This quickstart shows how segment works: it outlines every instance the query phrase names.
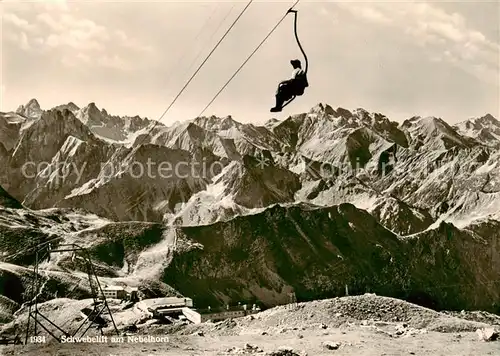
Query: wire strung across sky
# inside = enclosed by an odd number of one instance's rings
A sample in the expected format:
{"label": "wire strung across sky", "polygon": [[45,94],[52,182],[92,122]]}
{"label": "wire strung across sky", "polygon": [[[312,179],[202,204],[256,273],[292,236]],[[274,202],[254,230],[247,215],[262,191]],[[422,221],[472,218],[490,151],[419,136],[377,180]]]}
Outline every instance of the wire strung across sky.
{"label": "wire strung across sky", "polygon": [[[238,73],[251,58],[265,42],[281,23],[286,17],[288,15],[288,11],[278,22],[271,30],[267,35],[259,44],[254,50],[241,65],[229,79],[217,93],[214,97],[199,114],[198,117],[200,117],[206,110],[216,99]],[[291,9],[296,6],[299,2],[301,0],[296,0],[296,2],[292,5]]]}
{"label": "wire strung across sky", "polygon": [[[178,73],[178,68],[180,64],[184,62],[191,46],[186,46],[185,50],[184,48],[184,53],[181,55],[171,71],[166,81],[166,83],[170,84],[170,82],[174,74]],[[212,19],[217,9],[220,4],[217,4],[213,9],[210,15],[206,20],[202,27],[201,27],[196,35],[193,40],[193,43],[196,43],[200,36],[205,33],[205,29]],[[223,21],[224,21],[226,17],[225,17]],[[229,16],[229,11],[228,14]],[[196,59],[198,58],[197,56]],[[191,68],[190,66],[189,69]]]}
{"label": "wire strung across sky", "polygon": [[[198,73],[228,34],[251,4],[254,0],[250,0],[231,25],[207,56],[197,69],[185,84],[170,104],[157,121],[155,121],[153,125],[146,135],[144,135],[142,140],[136,147],[141,146],[144,142],[147,139],[158,123],[166,114]],[[197,117],[201,117],[206,110],[217,98],[227,86],[241,70],[244,66],[253,56],[271,35],[283,21],[290,12],[286,12],[277,23],[241,65],[216,94],[200,113]],[[301,0],[296,0],[294,4],[290,8],[291,11]]]}
{"label": "wire strung across sky", "polygon": [[197,69],[194,73],[189,79],[171,103],[163,113],[158,120],[154,122],[153,126],[143,138],[143,140],[136,146],[138,147],[142,145],[142,144],[154,129],[160,120],[163,118],[190,83],[208,60],[228,34],[235,25],[251,4],[254,0],[250,0],[231,25],[214,47]]}
{"label": "wire strung across sky", "polygon": [[221,21],[220,21],[218,26],[214,32],[212,34],[207,42],[207,46],[205,46],[199,50],[196,56],[190,64],[188,68],[183,74],[183,75],[190,71],[191,69],[198,60],[201,54],[207,49],[208,45],[219,31],[219,30],[231,13],[235,5],[234,3],[231,8]]}

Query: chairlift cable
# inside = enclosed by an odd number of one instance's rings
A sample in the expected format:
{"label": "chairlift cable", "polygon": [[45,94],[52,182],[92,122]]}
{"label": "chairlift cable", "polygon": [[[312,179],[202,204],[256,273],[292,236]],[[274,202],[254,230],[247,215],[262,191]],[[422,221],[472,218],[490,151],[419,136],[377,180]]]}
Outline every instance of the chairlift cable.
{"label": "chairlift cable", "polygon": [[[235,4],[233,4],[231,8],[221,21],[218,26],[216,30],[212,33],[211,37],[208,39],[207,44],[208,45],[212,40],[215,35],[219,30],[225,21],[229,16],[234,8]],[[199,50],[197,54],[193,60],[190,64],[187,71],[186,70],[183,74],[191,69],[198,59],[208,46],[205,46],[203,48]]]}
{"label": "chairlift cable", "polygon": [[259,44],[254,50],[241,65],[217,93],[214,97],[200,113],[197,117],[201,117],[206,110],[216,99],[238,73],[251,58],[265,42],[283,21],[286,17],[290,11],[294,7],[298,4],[300,0],[296,0],[288,12],[284,15],[282,17],[266,36]]}
{"label": "chairlift cable", "polygon": [[[203,34],[206,27],[210,21],[213,17],[216,11],[220,4],[217,4],[213,9],[211,13],[199,30],[192,41],[192,43],[196,43],[199,37]],[[185,50],[184,48],[184,53],[180,56],[166,80],[166,83],[169,84],[177,68],[185,59],[189,51],[190,46],[186,46]]]}
{"label": "chairlift cable", "polygon": [[158,123],[166,114],[170,109],[186,88],[194,78],[218,47],[238,21],[248,8],[254,0],[250,0],[234,21],[214,47],[197,69],[194,73],[186,83],[171,103],[159,118],[159,119],[155,121],[152,127],[144,137],[142,141],[136,147],[140,147],[145,140],[150,134],[154,129]]}

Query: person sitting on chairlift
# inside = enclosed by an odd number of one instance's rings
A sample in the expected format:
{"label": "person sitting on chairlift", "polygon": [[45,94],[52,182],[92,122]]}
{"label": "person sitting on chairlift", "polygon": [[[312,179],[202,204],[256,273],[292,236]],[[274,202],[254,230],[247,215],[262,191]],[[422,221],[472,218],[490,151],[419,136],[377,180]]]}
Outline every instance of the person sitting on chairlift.
{"label": "person sitting on chairlift", "polygon": [[271,108],[270,112],[281,112],[284,103],[288,100],[295,96],[299,96],[303,94],[305,89],[308,85],[306,75],[302,68],[300,60],[296,59],[289,61],[294,69],[292,73],[291,79],[286,80],[279,83],[278,88],[276,94],[276,103],[275,107]]}

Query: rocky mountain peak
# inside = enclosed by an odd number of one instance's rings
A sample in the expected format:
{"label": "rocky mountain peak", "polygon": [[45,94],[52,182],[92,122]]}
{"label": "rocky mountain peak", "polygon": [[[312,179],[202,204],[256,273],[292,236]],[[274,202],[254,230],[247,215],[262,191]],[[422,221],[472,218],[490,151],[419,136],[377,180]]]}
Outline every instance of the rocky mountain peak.
{"label": "rocky mountain peak", "polygon": [[75,103],[71,102],[69,102],[69,103],[56,106],[52,109],[61,110],[62,110],[66,109],[70,111],[74,114],[79,110],[79,108]]}
{"label": "rocky mountain peak", "polygon": [[65,104],[69,107],[67,108],[74,109],[78,110],[79,108],[74,102],[70,102],[67,104]]}
{"label": "rocky mountain peak", "polygon": [[207,130],[214,131],[212,130],[221,131],[228,130],[233,128],[237,128],[241,126],[241,124],[233,119],[232,116],[229,115],[225,117],[218,117],[213,115],[209,117],[199,117],[193,120],[193,124],[194,123],[204,129]]}
{"label": "rocky mountain peak", "polygon": [[483,143],[491,147],[500,147],[500,123],[492,114],[487,114],[483,116],[476,118],[472,118],[454,125],[454,129],[463,135],[474,138]]}
{"label": "rocky mountain peak", "polygon": [[454,128],[444,121],[443,119],[432,116],[422,117],[416,116],[402,122],[401,128],[408,133],[414,143],[414,147],[421,147],[422,145],[426,145],[428,149],[448,149],[452,147],[464,148],[476,146],[477,142],[465,136],[463,136]]}
{"label": "rocky mountain peak", "polygon": [[337,114],[333,108],[330,105],[326,104],[320,102],[312,108],[311,109],[309,112],[310,113],[319,113],[327,115],[331,115],[336,116]]}
{"label": "rocky mountain peak", "polygon": [[34,98],[33,98],[28,101],[28,103],[24,105],[20,105],[16,111],[16,113],[21,115],[27,118],[36,119],[40,117],[43,110],[41,109],[40,105],[36,99]]}
{"label": "rocky mountain peak", "polygon": [[99,113],[100,115],[101,111],[100,111],[95,103],[95,102],[91,102],[83,109],[90,114],[95,114]]}
{"label": "rocky mountain peak", "polygon": [[353,113],[347,109],[340,107],[339,106],[336,110],[337,114],[342,117],[348,119],[353,117]]}
{"label": "rocky mountain peak", "polygon": [[428,135],[434,133],[454,133],[454,129],[441,119],[433,116],[429,116],[425,117],[415,116],[408,120],[405,120],[401,126],[411,132],[418,132],[418,134],[423,134]]}
{"label": "rocky mountain peak", "polygon": [[482,121],[485,121],[493,124],[497,126],[500,126],[500,121],[495,118],[494,116],[489,113],[479,119]]}
{"label": "rocky mountain peak", "polygon": [[353,110],[353,114],[362,120],[364,120],[370,117],[370,113],[366,110],[362,108],[357,108]]}
{"label": "rocky mountain peak", "polygon": [[36,100],[38,99],[33,98],[31,99],[30,99],[26,105],[26,107],[29,107],[36,108],[40,109],[40,106],[38,101]]}
{"label": "rocky mountain peak", "polygon": [[486,114],[485,116],[470,119],[462,123],[457,124],[458,127],[463,126],[468,129],[476,130],[480,130],[484,128],[486,128],[495,129],[500,128],[500,121],[498,121],[495,117],[490,114]]}

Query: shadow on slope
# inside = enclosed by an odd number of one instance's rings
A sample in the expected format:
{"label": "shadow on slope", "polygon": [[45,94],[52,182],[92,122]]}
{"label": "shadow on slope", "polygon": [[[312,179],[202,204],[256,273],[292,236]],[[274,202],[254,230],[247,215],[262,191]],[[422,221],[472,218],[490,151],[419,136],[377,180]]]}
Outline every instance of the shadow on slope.
{"label": "shadow on slope", "polygon": [[0,186],[0,206],[8,208],[19,209],[23,208],[22,204],[14,198],[5,190]]}
{"label": "shadow on slope", "polygon": [[494,304],[500,297],[500,287],[491,282],[499,279],[500,266],[491,264],[491,255],[499,252],[498,236],[492,236],[490,240],[480,239],[469,232],[460,230],[449,224],[442,224],[437,228],[428,230],[410,237],[400,238],[383,227],[369,214],[348,203],[328,208],[282,207],[275,206],[261,213],[207,226],[180,228],[178,234],[185,238],[200,243],[204,246],[176,256],[165,271],[163,281],[191,298],[199,305],[214,305],[230,302],[244,301],[253,302],[257,300],[268,306],[289,302],[288,293],[294,290],[299,301],[345,295],[346,285],[351,295],[369,292],[405,299],[438,309],[476,309],[493,310],[499,307]]}

